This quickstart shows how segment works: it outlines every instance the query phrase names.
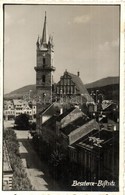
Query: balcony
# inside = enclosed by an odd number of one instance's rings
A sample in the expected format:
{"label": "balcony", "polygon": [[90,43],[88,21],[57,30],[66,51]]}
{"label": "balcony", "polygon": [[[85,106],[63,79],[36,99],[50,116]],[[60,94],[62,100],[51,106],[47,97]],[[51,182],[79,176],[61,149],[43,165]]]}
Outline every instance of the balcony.
{"label": "balcony", "polygon": [[37,71],[45,70],[48,71],[55,71],[56,68],[52,66],[42,65],[44,66],[37,66],[33,68]]}

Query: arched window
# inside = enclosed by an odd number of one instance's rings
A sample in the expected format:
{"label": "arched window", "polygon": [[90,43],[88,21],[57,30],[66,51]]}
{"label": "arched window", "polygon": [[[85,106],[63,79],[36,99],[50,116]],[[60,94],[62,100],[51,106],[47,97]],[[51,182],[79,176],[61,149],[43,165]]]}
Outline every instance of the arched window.
{"label": "arched window", "polygon": [[43,59],[43,65],[45,65],[45,61],[46,61],[44,57]]}
{"label": "arched window", "polygon": [[45,82],[45,75],[42,75],[42,82],[46,83]]}

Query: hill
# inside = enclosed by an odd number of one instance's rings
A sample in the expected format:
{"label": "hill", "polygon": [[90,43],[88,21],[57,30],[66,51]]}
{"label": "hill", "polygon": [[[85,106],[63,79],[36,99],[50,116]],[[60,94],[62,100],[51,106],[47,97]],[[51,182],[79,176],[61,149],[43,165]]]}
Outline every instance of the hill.
{"label": "hill", "polygon": [[36,92],[36,88],[35,84],[33,85],[28,85],[13,91],[9,93],[4,95],[4,98],[7,99],[22,98],[26,95],[28,95],[30,92],[30,95],[34,95]]}
{"label": "hill", "polygon": [[[109,99],[118,100],[119,98],[119,77],[106,77],[108,78],[104,78],[91,83],[85,85],[89,92],[90,94],[92,90],[99,90],[100,92],[100,93],[104,94],[105,99]],[[7,99],[21,98],[25,96],[25,95],[29,95],[29,92],[31,97],[36,94],[36,88],[35,84],[33,85],[28,85],[13,91],[9,93],[4,95],[4,98]]]}
{"label": "hill", "polygon": [[108,78],[104,78],[91,83],[89,83],[85,85],[87,89],[93,88],[97,88],[111,85],[119,84],[119,77],[106,77]]}
{"label": "hill", "polygon": [[93,92],[92,91],[96,92],[97,89],[99,92],[99,93],[103,94],[104,99],[108,99],[113,100],[117,102],[119,101],[119,77],[106,77],[108,78],[101,79],[92,83],[86,84],[86,88],[87,88],[89,93]]}

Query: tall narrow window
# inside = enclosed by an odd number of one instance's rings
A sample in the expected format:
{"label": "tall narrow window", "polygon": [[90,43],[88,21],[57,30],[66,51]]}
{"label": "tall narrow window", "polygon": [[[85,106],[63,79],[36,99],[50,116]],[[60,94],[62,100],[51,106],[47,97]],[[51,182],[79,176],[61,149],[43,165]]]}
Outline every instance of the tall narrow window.
{"label": "tall narrow window", "polygon": [[45,82],[45,75],[43,75],[42,78],[42,82],[46,83]]}
{"label": "tall narrow window", "polygon": [[43,65],[45,65],[45,58],[43,58]]}

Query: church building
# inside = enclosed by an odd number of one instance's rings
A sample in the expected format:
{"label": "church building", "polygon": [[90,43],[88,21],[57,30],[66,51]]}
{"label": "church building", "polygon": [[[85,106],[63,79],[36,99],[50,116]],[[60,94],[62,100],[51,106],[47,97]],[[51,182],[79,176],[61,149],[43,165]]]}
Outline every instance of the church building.
{"label": "church building", "polygon": [[56,84],[56,93],[57,97],[63,97],[64,99],[68,98],[66,99],[70,98],[78,100],[79,103],[84,103],[89,102],[87,103],[93,102],[93,100],[91,96],[89,94],[87,90],[80,77],[80,72],[76,72],[78,73],[76,75],[71,73],[70,73],[66,70],[63,75],[63,76],[60,77],[60,81]]}
{"label": "church building", "polygon": [[44,109],[45,109],[45,107],[52,103],[52,75],[55,70],[55,68],[53,65],[54,51],[53,44],[53,40],[52,36],[49,36],[48,38],[47,25],[47,21],[46,12],[45,14],[44,25],[43,30],[42,37],[38,37],[38,39],[36,45],[37,49],[36,54],[37,52],[37,64],[35,68],[36,74],[36,81],[37,97],[39,97],[39,105],[37,102],[37,113],[38,113]]}
{"label": "church building", "polygon": [[63,75],[62,77],[61,75],[60,81],[56,84],[53,92],[53,73],[55,70],[54,63],[53,65],[54,57],[54,48],[52,35],[48,37],[47,25],[47,21],[46,12],[44,21],[43,32],[41,37],[38,36],[37,42],[36,45],[36,61],[37,63],[35,68],[34,68],[36,72],[36,85],[37,97],[39,100],[38,102],[37,100],[36,111],[37,128],[39,128],[40,122],[41,124],[40,114],[44,111],[51,105],[53,101],[60,103],[64,102],[65,99],[67,102],[73,104],[70,101],[72,97],[73,103],[74,106],[74,102],[81,104],[88,102],[93,102],[93,100],[89,94],[81,79],[80,80],[80,75],[79,71],[76,75],[70,73],[66,70]]}

